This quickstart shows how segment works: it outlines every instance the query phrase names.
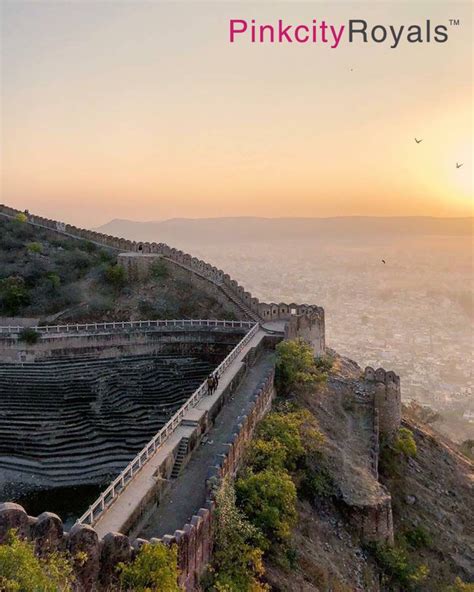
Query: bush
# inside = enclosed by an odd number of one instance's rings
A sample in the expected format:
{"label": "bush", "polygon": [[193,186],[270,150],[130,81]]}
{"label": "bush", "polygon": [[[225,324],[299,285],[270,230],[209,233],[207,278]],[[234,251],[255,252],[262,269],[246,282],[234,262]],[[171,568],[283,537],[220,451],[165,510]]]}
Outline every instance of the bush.
{"label": "bush", "polygon": [[151,277],[156,280],[161,279],[166,279],[169,275],[169,271],[165,263],[161,260],[157,260],[152,263],[151,268]]}
{"label": "bush", "polygon": [[41,558],[37,557],[34,552],[34,543],[21,540],[14,531],[10,531],[6,543],[0,546],[0,590],[7,592],[68,592],[73,590],[74,579],[72,567],[66,555],[56,552]]}
{"label": "bush", "polygon": [[114,265],[108,265],[105,270],[105,278],[108,283],[117,291],[124,287],[126,283],[126,274],[125,269],[120,265],[116,264]]}
{"label": "bush", "polygon": [[15,216],[15,220],[20,223],[26,223],[28,220],[27,215],[21,212]]}
{"label": "bush", "polygon": [[308,467],[299,487],[300,495],[313,503],[316,498],[328,498],[336,494],[336,490],[335,485],[331,476],[325,467],[317,467],[315,470]]}
{"label": "bush", "polygon": [[276,440],[266,440],[258,438],[255,440],[251,441],[247,452],[248,456],[247,463],[250,468],[255,472],[261,471],[267,469],[280,470],[284,469],[287,464],[287,458],[288,456],[286,447],[280,442]]}
{"label": "bush", "polygon": [[422,526],[418,526],[410,530],[407,530],[404,534],[404,538],[407,544],[413,549],[419,549],[428,548],[432,545],[432,540],[430,535]]}
{"label": "bush", "polygon": [[126,564],[121,563],[118,567],[120,574],[120,583],[124,591],[137,592],[179,592],[178,579],[177,556],[177,549],[176,545],[169,547],[160,542],[151,544],[144,544],[138,553],[133,562]]}
{"label": "bush", "polygon": [[43,249],[43,247],[41,243],[37,242],[31,242],[26,245],[27,250],[29,253],[38,254],[42,253]]}
{"label": "bush", "polygon": [[311,385],[323,381],[326,377],[325,373],[320,371],[316,365],[313,353],[309,345],[301,339],[281,341],[276,348],[277,353],[276,372],[276,384],[279,394],[284,396],[289,394],[289,392],[298,386]]}
{"label": "bush", "polygon": [[30,297],[23,277],[19,276],[11,276],[0,281],[0,309],[7,315],[15,316],[19,310],[30,302]]}
{"label": "bush", "polygon": [[269,545],[270,541],[285,541],[289,539],[291,528],[296,523],[296,488],[289,474],[285,471],[278,471],[266,470],[256,474],[250,471],[244,476],[238,479],[236,485],[236,493],[239,506],[254,525],[262,531]]}
{"label": "bush", "polygon": [[447,592],[474,592],[474,583],[465,583],[461,578],[457,577],[454,582],[454,584],[448,587],[446,591]]}
{"label": "bush", "polygon": [[262,560],[262,552],[258,545],[261,535],[236,506],[235,490],[229,479],[224,479],[216,495],[216,518],[215,543],[212,566],[208,579],[207,589],[234,592],[263,592],[269,589],[261,581],[264,571]]}
{"label": "bush", "polygon": [[296,409],[291,411],[270,412],[261,422],[258,428],[257,433],[258,438],[267,442],[275,446],[275,454],[279,446],[283,447],[284,455],[284,468],[293,472],[304,459],[306,455],[318,451],[323,441],[323,435],[318,431],[315,418],[309,411],[301,409]]}
{"label": "bush", "polygon": [[417,452],[417,448],[415,440],[413,434],[409,429],[405,428],[399,428],[398,433],[393,445],[394,450],[399,453],[404,455],[406,457],[412,457],[416,456]]}
{"label": "bush", "polygon": [[31,328],[25,328],[23,329],[22,329],[19,335],[19,341],[24,342],[30,345],[35,344],[39,341],[40,337],[40,333]]}
{"label": "bush", "polygon": [[403,590],[412,590],[419,584],[424,582],[427,578],[429,574],[429,569],[425,564],[415,565],[409,558],[407,551],[402,546],[390,546],[385,544],[373,543],[368,546],[372,552],[379,567],[383,573],[383,583],[390,585],[399,585],[404,587]]}

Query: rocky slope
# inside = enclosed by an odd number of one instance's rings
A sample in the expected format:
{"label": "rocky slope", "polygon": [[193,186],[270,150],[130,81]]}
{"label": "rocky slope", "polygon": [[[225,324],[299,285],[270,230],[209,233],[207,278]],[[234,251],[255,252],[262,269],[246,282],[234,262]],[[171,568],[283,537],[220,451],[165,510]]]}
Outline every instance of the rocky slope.
{"label": "rocky slope", "polygon": [[[322,462],[332,481],[332,491],[313,500],[298,500],[299,519],[292,540],[295,557],[291,566],[274,560],[267,562],[267,577],[273,591],[290,592],[379,592],[417,590],[425,592],[446,592],[458,576],[465,582],[474,582],[473,473],[473,464],[459,453],[454,444],[430,431],[427,427],[404,420],[403,426],[413,432],[417,447],[416,455],[411,459],[382,447],[378,479],[373,468],[370,407],[364,403],[364,386],[361,369],[352,361],[335,355],[335,362],[326,383],[307,393],[297,395],[298,401],[315,415],[326,440]],[[403,578],[402,565],[392,566],[386,557],[374,552],[374,548],[362,534],[354,517],[365,506],[375,503],[390,494],[394,523],[395,554],[403,553],[407,563],[406,571],[429,571],[422,579],[403,584],[396,578]]]}

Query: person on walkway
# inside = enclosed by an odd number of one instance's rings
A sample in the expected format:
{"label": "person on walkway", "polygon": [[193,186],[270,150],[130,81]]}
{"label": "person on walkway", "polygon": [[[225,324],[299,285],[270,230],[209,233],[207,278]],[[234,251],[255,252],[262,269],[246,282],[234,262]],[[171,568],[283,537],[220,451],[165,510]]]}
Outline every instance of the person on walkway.
{"label": "person on walkway", "polygon": [[217,373],[217,371],[213,376],[213,385],[214,391],[217,390],[218,385],[219,381],[219,377]]}
{"label": "person on walkway", "polygon": [[209,375],[207,379],[208,393],[208,395],[211,395],[213,393],[214,385],[214,379],[212,375]]}

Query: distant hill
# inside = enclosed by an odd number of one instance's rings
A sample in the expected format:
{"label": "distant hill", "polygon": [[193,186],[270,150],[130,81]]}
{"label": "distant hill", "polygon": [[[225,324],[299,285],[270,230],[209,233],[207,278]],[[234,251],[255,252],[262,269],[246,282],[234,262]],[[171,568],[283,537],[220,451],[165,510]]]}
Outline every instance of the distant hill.
{"label": "distant hill", "polygon": [[391,236],[468,236],[472,234],[474,218],[392,217],[345,217],[323,218],[270,218],[248,217],[224,217],[195,219],[178,218],[161,221],[139,222],[127,220],[115,219],[98,228],[99,231],[133,240],[166,242],[170,244],[215,243],[224,242],[288,240],[301,239],[352,239],[359,240],[365,238]]}

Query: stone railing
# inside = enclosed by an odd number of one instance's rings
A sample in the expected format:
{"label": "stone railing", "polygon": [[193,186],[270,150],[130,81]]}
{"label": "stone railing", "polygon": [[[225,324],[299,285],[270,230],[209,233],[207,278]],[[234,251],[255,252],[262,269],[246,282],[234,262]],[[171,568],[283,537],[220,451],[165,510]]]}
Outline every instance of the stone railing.
{"label": "stone railing", "polygon": [[[183,319],[181,320],[156,320],[122,321],[97,323],[75,324],[32,326],[28,328],[41,334],[70,333],[75,333],[116,330],[133,329],[164,328],[181,327],[185,328],[190,327],[209,327],[232,328],[242,328],[249,329],[253,327],[255,323],[251,321],[232,321],[208,319]],[[20,326],[0,326],[0,334],[18,334],[25,329]]]}
{"label": "stone railing", "polygon": [[[77,239],[82,239],[122,252],[131,252],[160,255],[206,279],[221,288],[241,305],[244,312],[250,311],[254,320],[272,321],[277,320],[288,320],[292,315],[315,314],[321,316],[321,322],[324,323],[324,312],[322,308],[313,305],[290,303],[267,303],[261,302],[236,281],[223,271],[208,263],[182,251],[162,243],[142,243],[112,236],[93,231],[34,215],[27,212],[27,219],[30,224],[57,232],[66,236]],[[0,214],[11,219],[24,212],[0,204]]]}
{"label": "stone railing", "polygon": [[[105,510],[111,506],[125,488],[151,457],[178,427],[187,411],[195,406],[208,391],[207,381],[204,381],[185,403],[135,457],[120,474],[78,520],[77,523],[93,525]],[[221,377],[226,370],[259,330],[259,325],[255,323],[250,330],[215,370],[214,374]]]}

